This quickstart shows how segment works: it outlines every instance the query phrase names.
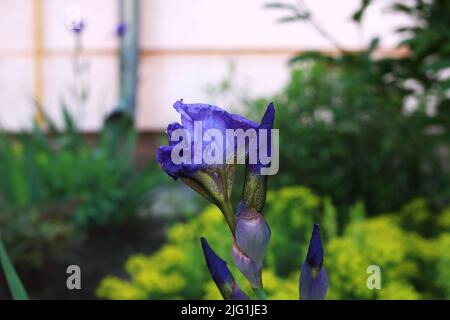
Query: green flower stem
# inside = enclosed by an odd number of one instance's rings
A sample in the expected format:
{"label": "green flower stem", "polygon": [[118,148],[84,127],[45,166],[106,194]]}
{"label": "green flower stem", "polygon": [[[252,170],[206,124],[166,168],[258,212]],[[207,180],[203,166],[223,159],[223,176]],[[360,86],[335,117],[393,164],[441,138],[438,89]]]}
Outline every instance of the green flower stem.
{"label": "green flower stem", "polygon": [[258,300],[266,300],[266,294],[263,288],[253,288],[253,290]]}
{"label": "green flower stem", "polygon": [[226,199],[219,207],[224,216],[231,231],[234,236],[236,224],[236,220],[235,215],[230,202],[229,199]]}
{"label": "green flower stem", "polygon": [[228,178],[225,169],[224,169],[217,171],[220,176],[222,183],[222,191],[224,199],[223,200],[219,206],[219,207],[223,214],[233,235],[234,236],[236,224],[236,220],[234,211],[232,207],[231,202],[229,198],[228,182]]}

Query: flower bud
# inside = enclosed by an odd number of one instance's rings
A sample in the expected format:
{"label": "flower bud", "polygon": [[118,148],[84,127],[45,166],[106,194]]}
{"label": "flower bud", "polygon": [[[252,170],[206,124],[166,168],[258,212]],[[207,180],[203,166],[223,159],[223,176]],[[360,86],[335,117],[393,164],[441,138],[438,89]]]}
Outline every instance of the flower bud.
{"label": "flower bud", "polygon": [[266,199],[267,179],[267,175],[260,175],[261,167],[266,166],[261,163],[260,155],[261,149],[268,151],[269,155],[271,155],[271,145],[272,141],[271,134],[271,129],[273,129],[275,112],[273,103],[270,103],[267,108],[265,113],[258,128],[258,132],[262,129],[266,131],[268,136],[266,141],[261,140],[261,135],[258,139],[258,159],[257,163],[248,163],[246,167],[243,195],[243,200],[247,208],[254,209],[259,212],[262,212]]}
{"label": "flower bud", "polygon": [[264,257],[265,256],[270,239],[271,234],[269,226],[262,215],[254,209],[247,209],[245,205],[241,202],[238,209],[235,236],[236,244],[243,253],[251,259],[258,265],[262,265]]}
{"label": "flower bud", "polygon": [[248,300],[249,298],[244,292],[240,290],[233,276],[227,266],[227,263],[218,256],[211,248],[208,243],[206,239],[202,237],[201,242],[203,251],[208,268],[213,279],[220,291],[224,299],[229,300]]}
{"label": "flower bud", "polygon": [[235,241],[233,245],[233,258],[238,269],[244,274],[251,284],[253,288],[262,288],[262,275],[263,261],[268,245],[270,238],[270,228],[262,215],[254,209],[247,209],[244,203],[242,201],[239,206],[235,234]]}
{"label": "flower bud", "polygon": [[300,298],[306,300],[321,300],[325,299],[328,286],[328,281],[327,274],[323,265],[323,248],[320,235],[319,225],[315,224],[311,238],[306,259],[301,269],[301,273],[299,289],[300,293]]}
{"label": "flower bud", "polygon": [[244,253],[240,249],[234,241],[233,245],[232,252],[233,259],[237,267],[241,272],[248,280],[253,288],[262,288],[262,265],[258,266],[255,262]]}
{"label": "flower bud", "polygon": [[248,169],[249,167],[248,165],[247,168],[244,184],[243,200],[247,208],[251,208],[257,210],[255,211],[261,212],[264,206],[266,198],[267,180],[267,176],[255,173]]}

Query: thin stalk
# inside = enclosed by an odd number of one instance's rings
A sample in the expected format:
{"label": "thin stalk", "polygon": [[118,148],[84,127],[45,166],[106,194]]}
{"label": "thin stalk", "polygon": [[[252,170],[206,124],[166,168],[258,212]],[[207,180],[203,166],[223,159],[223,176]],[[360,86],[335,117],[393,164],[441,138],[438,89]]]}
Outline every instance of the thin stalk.
{"label": "thin stalk", "polygon": [[233,235],[234,235],[235,231],[236,224],[236,220],[235,215],[230,202],[229,200],[225,200],[223,204],[219,207],[222,212]]}
{"label": "thin stalk", "polygon": [[258,300],[266,300],[266,294],[263,288],[253,288],[253,290]]}
{"label": "thin stalk", "polygon": [[311,12],[303,0],[297,0],[298,6],[299,7],[303,9],[307,14],[308,14],[309,18],[305,20],[310,22],[310,23],[316,30],[318,32],[334,46],[337,50],[341,52],[346,52],[343,48],[335,38],[323,27],[321,23],[312,16]]}
{"label": "thin stalk", "polygon": [[223,214],[234,237],[235,232],[236,222],[235,214],[230,200],[228,196],[227,173],[226,175],[225,169],[220,169],[218,172],[220,176],[220,179],[222,183],[222,190],[224,198],[222,202],[219,207]]}

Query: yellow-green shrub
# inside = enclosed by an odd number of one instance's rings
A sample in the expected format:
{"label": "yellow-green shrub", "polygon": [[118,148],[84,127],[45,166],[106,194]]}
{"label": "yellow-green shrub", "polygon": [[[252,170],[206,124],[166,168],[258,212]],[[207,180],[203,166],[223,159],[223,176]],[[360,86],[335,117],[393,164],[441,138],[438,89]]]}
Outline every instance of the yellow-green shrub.
{"label": "yellow-green shrub", "polygon": [[[328,298],[333,299],[400,299],[441,298],[449,296],[450,284],[448,267],[450,259],[450,233],[444,233],[438,238],[427,239],[417,233],[405,231],[401,215],[390,214],[368,219],[364,218],[364,206],[360,203],[354,206],[348,214],[352,221],[341,236],[337,235],[336,211],[328,199],[322,199],[303,187],[286,187],[268,194],[265,214],[272,230],[272,236],[267,255],[263,280],[269,299],[298,299],[299,268],[304,260],[313,222],[321,223],[324,235],[325,253],[325,264],[329,277],[329,287]],[[219,256],[229,262],[229,267],[244,291],[251,292],[244,278],[234,266],[231,257],[231,236],[219,210],[211,206],[189,222],[174,225],[169,229],[167,242],[160,250],[148,256],[139,254],[130,257],[124,266],[130,278],[126,280],[113,276],[108,276],[101,281],[97,291],[98,297],[113,299],[221,299],[220,294],[211,279],[205,264],[199,240],[200,235],[206,237]],[[377,264],[381,269],[381,290],[368,290],[366,283],[368,277],[367,266]],[[419,200],[405,208],[412,214],[415,207],[424,212]],[[447,210],[437,218],[446,221]]]}

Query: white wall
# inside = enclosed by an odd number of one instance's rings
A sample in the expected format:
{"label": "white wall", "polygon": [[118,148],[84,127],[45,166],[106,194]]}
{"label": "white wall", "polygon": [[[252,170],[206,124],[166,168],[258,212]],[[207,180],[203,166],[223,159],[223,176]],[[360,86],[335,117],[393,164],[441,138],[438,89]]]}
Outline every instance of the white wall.
{"label": "white wall", "polygon": [[[276,24],[276,20],[284,14],[280,11],[264,9],[264,0],[141,0],[141,61],[139,73],[139,85],[137,123],[141,130],[161,130],[168,122],[177,120],[177,116],[170,106],[178,99],[183,98],[188,102],[209,102],[221,104],[205,92],[207,87],[218,83],[226,77],[231,62],[236,69],[234,78],[237,91],[253,95],[270,95],[283,86],[288,76],[286,62],[289,56],[297,50],[314,49],[331,50],[330,44],[305,23],[285,24]],[[62,99],[68,100],[83,129],[89,131],[97,130],[101,125],[103,116],[112,109],[117,99],[118,91],[118,42],[114,32],[118,19],[117,0],[42,0],[44,21],[43,42],[45,52],[43,84],[44,90],[43,102],[48,113],[56,120],[60,120],[59,106]],[[33,108],[30,102],[35,93],[34,76],[34,55],[33,0],[0,0],[0,126],[9,130],[15,130],[29,126]],[[359,0],[334,1],[330,0],[305,0],[312,12],[343,46],[349,49],[359,49],[375,35],[381,35],[383,48],[391,48],[398,40],[392,33],[393,29],[405,21],[401,16],[394,17],[381,10],[386,1],[370,9],[364,27],[360,30],[350,20],[349,16],[359,5]],[[89,84],[90,91],[86,105],[81,109],[71,98],[70,89],[74,84],[72,51],[74,46],[74,36],[65,26],[69,14],[68,9],[75,5],[80,8],[82,17],[87,23],[83,38],[85,53],[83,59],[89,68],[84,78]]]}

